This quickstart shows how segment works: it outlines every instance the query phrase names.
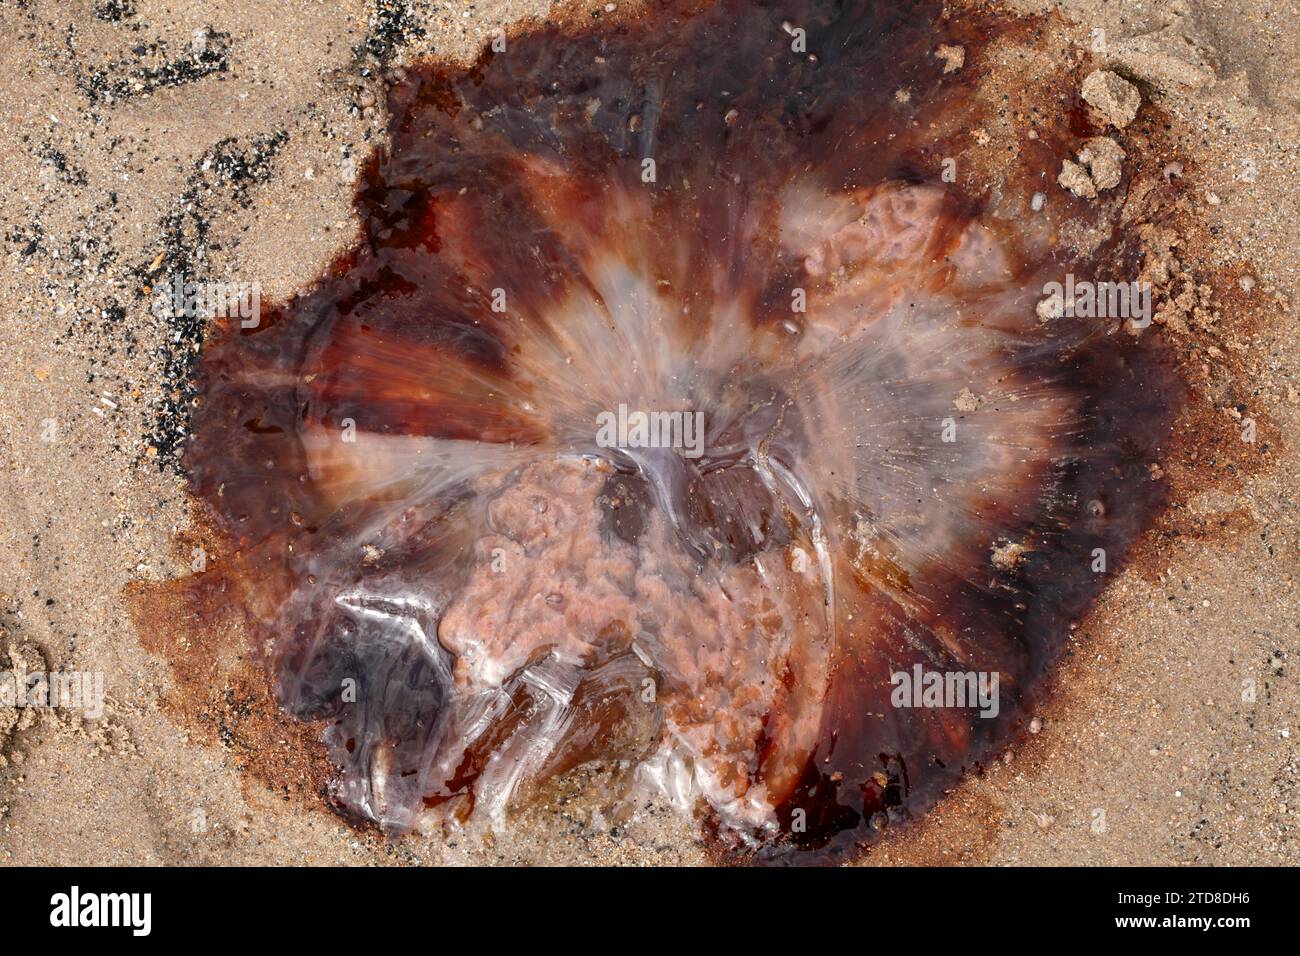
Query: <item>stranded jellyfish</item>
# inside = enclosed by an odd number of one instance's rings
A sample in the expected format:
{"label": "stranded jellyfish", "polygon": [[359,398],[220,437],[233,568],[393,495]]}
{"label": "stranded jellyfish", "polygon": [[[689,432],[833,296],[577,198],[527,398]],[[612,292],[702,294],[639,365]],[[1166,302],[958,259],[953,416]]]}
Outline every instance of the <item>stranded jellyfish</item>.
{"label": "stranded jellyfish", "polygon": [[244,612],[283,711],[321,727],[337,808],[392,833],[500,825],[556,776],[593,762],[609,769],[625,802],[657,797],[696,815],[722,854],[749,860],[820,859],[854,849],[921,811],[1018,733],[1069,631],[1160,503],[1147,470],[1168,427],[1172,380],[1156,336],[1131,320],[1066,316],[1042,301],[1049,284],[1121,278],[1136,267],[1120,239],[1066,243],[1067,225],[1104,214],[1056,185],[1054,173],[1090,131],[1080,115],[1049,117],[1012,160],[984,175],[970,144],[981,106],[978,61],[989,25],[945,18],[936,5],[817,1],[670,3],[621,19],[539,27],[494,44],[471,69],[424,65],[391,90],[389,138],[365,168],[357,196],[360,238],[317,282],[249,328],[219,322],[202,352],[186,474],[223,554],[213,572]]}

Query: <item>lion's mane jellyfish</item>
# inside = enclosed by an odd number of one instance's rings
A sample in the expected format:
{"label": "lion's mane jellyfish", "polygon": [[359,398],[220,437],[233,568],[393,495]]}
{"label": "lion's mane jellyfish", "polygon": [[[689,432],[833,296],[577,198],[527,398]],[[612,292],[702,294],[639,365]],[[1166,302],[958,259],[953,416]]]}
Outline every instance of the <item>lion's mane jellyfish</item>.
{"label": "lion's mane jellyfish", "polygon": [[[282,708],[323,726],[337,807],[395,833],[504,821],[552,777],[592,761],[608,766],[628,800],[654,794],[698,815],[723,851],[748,859],[817,858],[867,844],[885,828],[917,814],[1015,734],[1069,631],[1160,503],[1147,469],[1168,429],[1172,380],[1154,335],[1128,334],[1120,322],[1061,317],[1040,307],[1045,282],[1102,276],[1119,254],[1109,241],[1080,256],[1059,240],[1066,220],[1095,210],[1054,186],[1049,135],[991,183],[944,173],[970,142],[982,30],[963,30],[928,4],[808,1],[690,5],[674,0],[621,20],[541,27],[513,36],[469,69],[423,66],[391,90],[389,141],[368,164],[358,191],[360,238],[318,281],[250,329],[216,326],[203,352],[186,474],[224,551],[227,591],[248,615]],[[935,50],[963,48],[964,69]]]}

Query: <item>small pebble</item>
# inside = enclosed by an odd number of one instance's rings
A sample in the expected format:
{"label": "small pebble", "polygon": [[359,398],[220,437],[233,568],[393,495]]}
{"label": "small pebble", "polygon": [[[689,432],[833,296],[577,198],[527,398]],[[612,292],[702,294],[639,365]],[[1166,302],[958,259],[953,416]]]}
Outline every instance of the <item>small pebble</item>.
{"label": "small pebble", "polygon": [[946,74],[956,72],[963,67],[965,60],[965,52],[964,47],[957,45],[940,44],[935,52],[935,56],[945,63],[942,71]]}

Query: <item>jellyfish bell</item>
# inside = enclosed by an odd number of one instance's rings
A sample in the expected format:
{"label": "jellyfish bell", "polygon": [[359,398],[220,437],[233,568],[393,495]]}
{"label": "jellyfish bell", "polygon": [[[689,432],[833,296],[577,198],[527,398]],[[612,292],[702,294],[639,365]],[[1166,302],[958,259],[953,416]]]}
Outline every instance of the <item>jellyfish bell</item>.
{"label": "jellyfish bell", "polygon": [[921,812],[1019,727],[1067,632],[1104,583],[1089,565],[1097,547],[1118,559],[1160,505],[1145,469],[1167,431],[1175,393],[1159,343],[1080,320],[1044,319],[1035,306],[1065,264],[1086,276],[1110,267],[1111,246],[1076,256],[1059,241],[1066,211],[1024,215],[1039,184],[1028,159],[990,192],[943,176],[976,110],[972,69],[954,75],[934,47],[950,39],[978,48],[931,4],[797,2],[795,10],[727,1],[701,5],[673,2],[613,25],[555,26],[523,32],[469,70],[426,64],[391,90],[389,142],[369,164],[358,192],[362,237],[303,295],[263,314],[256,328],[217,328],[203,348],[186,477],[227,560],[220,586],[242,608],[283,710],[321,730],[337,807],[394,833],[454,826],[501,826],[555,777],[592,762],[613,768],[623,802],[653,795],[702,816],[720,851],[749,860],[820,859],[869,844],[885,827]]}

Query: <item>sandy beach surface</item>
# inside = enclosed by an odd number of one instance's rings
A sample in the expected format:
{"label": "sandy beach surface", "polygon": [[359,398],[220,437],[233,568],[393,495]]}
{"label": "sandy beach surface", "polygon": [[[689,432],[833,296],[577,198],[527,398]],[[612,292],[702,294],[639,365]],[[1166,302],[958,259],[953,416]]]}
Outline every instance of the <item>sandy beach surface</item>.
{"label": "sandy beach surface", "polygon": [[[169,0],[0,0],[0,262],[0,667],[102,673],[106,700],[98,718],[62,711],[0,710],[0,864],[160,864],[707,863],[708,855],[691,821],[652,803],[618,824],[592,809],[582,772],[554,787],[502,835],[391,840],[343,824],[309,788],[267,786],[218,713],[206,722],[181,718],[168,633],[140,633],[124,598],[130,584],[188,574],[192,509],[173,460],[183,437],[174,427],[197,330],[155,318],[140,291],[160,264],[258,280],[265,300],[284,300],[320,272],[356,233],[351,200],[358,168],[384,136],[384,84],[423,56],[469,61],[503,25],[576,8],[532,0]],[[1049,16],[1031,47],[1000,47],[988,95],[1014,91],[1014,77],[1111,64],[1139,83],[1145,106],[1166,117],[1166,168],[1186,183],[1177,212],[1186,289],[1179,349],[1194,398],[1173,459],[1158,464],[1173,504],[1075,633],[1036,732],[968,780],[927,816],[873,849],[865,864],[1300,864],[1300,350],[1297,346],[1300,250],[1300,5],[1292,0],[1015,0],[1007,10]],[[987,149],[1033,120],[1034,102],[1014,96]],[[213,686],[214,707],[235,690]],[[607,16],[604,2],[575,9]]]}

